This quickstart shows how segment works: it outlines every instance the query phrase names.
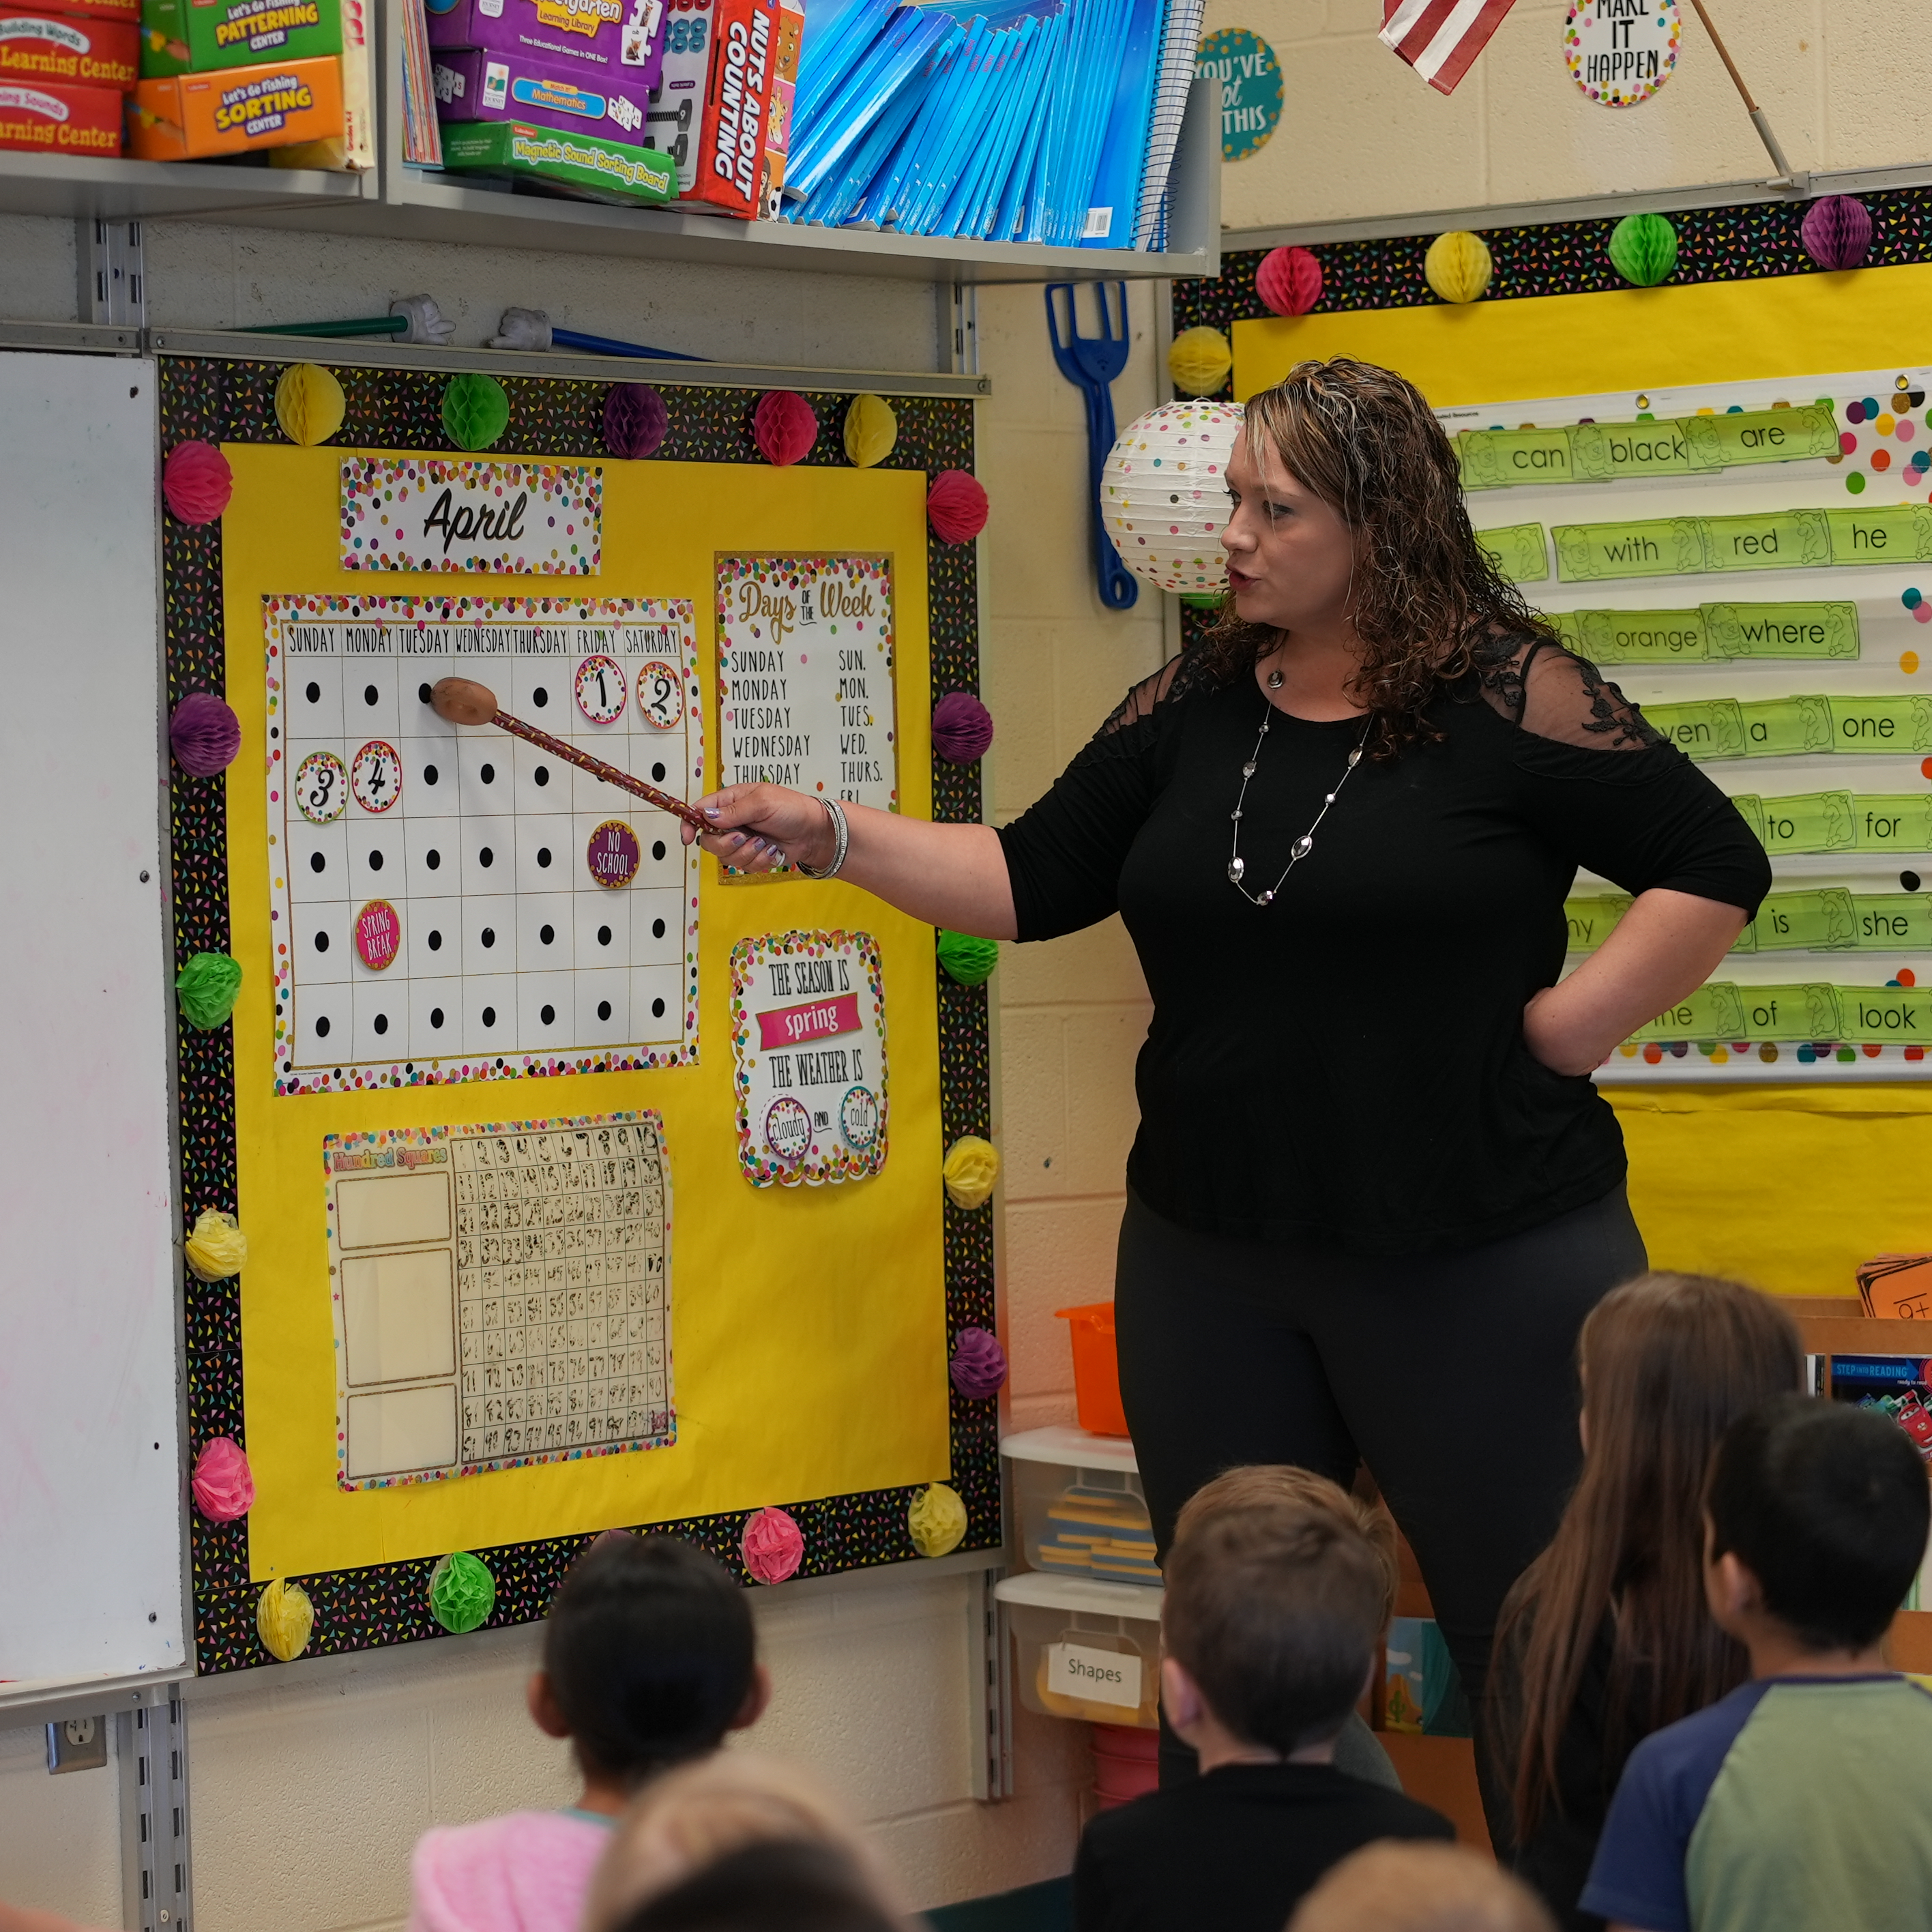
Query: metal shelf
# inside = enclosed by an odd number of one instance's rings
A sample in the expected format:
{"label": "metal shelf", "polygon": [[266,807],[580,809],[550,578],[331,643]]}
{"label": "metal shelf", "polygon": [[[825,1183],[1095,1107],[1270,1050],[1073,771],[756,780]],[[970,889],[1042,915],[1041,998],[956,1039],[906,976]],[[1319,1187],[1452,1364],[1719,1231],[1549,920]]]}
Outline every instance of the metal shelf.
{"label": "metal shelf", "polygon": [[242,211],[263,214],[277,225],[302,225],[304,216],[319,208],[362,208],[376,188],[370,177],[315,170],[281,170],[200,163],[170,163],[10,152],[0,154],[0,213],[118,220],[227,214]]}
{"label": "metal shelf", "polygon": [[[417,370],[444,375],[458,370],[476,370],[498,376],[626,382],[652,381],[685,386],[765,389],[778,384],[798,390],[974,400],[992,394],[992,378],[982,374],[854,370],[810,367],[733,364],[593,355],[580,352],[500,351],[484,347],[414,346],[382,340],[297,336],[239,330],[220,332],[157,328],[146,332],[146,349],[154,354],[274,362],[322,362],[333,365]],[[6,332],[14,326],[0,322],[0,346],[8,346]]]}

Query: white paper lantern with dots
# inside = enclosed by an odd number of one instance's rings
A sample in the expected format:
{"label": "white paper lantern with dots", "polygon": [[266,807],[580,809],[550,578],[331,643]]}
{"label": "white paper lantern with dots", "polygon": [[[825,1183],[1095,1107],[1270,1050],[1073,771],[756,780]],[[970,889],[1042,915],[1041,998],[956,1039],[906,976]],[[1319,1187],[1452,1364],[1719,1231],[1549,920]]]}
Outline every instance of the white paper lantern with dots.
{"label": "white paper lantern with dots", "polygon": [[1232,508],[1225,478],[1228,455],[1244,416],[1240,409],[1214,401],[1189,398],[1159,406],[1130,424],[1117,440],[1103,468],[1100,501],[1104,525],[1124,564],[1137,575],[1163,590],[1185,592],[1214,592],[1226,587],[1226,557],[1219,539]]}

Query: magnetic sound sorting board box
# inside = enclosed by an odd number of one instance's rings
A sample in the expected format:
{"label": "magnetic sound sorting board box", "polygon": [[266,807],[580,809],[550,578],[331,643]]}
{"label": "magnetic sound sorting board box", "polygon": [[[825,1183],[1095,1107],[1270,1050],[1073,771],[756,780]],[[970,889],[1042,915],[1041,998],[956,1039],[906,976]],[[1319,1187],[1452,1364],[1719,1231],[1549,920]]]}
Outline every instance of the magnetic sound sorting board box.
{"label": "magnetic sound sorting board box", "polygon": [[[674,1528],[746,1576],[772,1580],[771,1535],[807,1575],[1000,1541],[994,1405],[950,1389],[946,1360],[960,1327],[992,1324],[991,1210],[956,1207],[940,1185],[946,1146],[987,1126],[985,994],[937,970],[932,931],[841,883],[742,877],[685,843],[678,812],[722,783],[759,777],[895,811],[976,820],[977,767],[934,764],[928,721],[936,696],[977,682],[970,545],[944,546],[926,526],[928,475],[971,464],[970,404],[902,398],[893,460],[858,470],[821,432],[819,455],[784,470],[759,458],[748,429],[756,392],[665,388],[668,452],[647,462],[598,454],[604,385],[509,381],[509,427],[486,453],[420,447],[444,379],[359,370],[336,445],[294,447],[275,430],[276,364],[229,363],[212,385],[186,360],[163,363],[164,446],[192,438],[221,447],[233,491],[218,520],[165,526],[170,704],[199,690],[222,694],[240,722],[242,752],[224,774],[172,773],[177,962],[226,953],[242,974],[231,1018],[180,1028],[184,1216],[234,1216],[248,1245],[239,1274],[188,1282],[191,1454],[225,1437],[245,1454],[253,1503],[227,1521],[198,1510],[192,1529],[197,1668],[218,1670],[540,1616],[568,1562],[602,1530]],[[484,723],[452,723],[431,700],[446,678],[485,688]],[[458,1615],[442,1581],[460,1555],[490,1582]],[[964,1526],[934,1540],[934,1510]]]}

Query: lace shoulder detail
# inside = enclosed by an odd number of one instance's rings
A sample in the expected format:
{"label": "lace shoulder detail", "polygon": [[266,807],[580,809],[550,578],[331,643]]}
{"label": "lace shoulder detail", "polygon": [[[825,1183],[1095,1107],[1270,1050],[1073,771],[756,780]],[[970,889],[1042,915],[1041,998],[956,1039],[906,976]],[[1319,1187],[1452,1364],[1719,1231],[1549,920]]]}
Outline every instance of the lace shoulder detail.
{"label": "lace shoulder detail", "polygon": [[1534,737],[1584,749],[1625,752],[1644,750],[1666,742],[1615,683],[1604,680],[1591,662],[1546,638],[1504,635],[1493,638],[1474,652],[1477,683],[1486,703]]}
{"label": "lace shoulder detail", "polygon": [[1152,676],[1135,685],[1095,733],[1096,740],[1112,736],[1153,716],[1160,706],[1178,702],[1197,690],[1214,688],[1223,680],[1207,669],[1198,652],[1187,651],[1174,656]]}

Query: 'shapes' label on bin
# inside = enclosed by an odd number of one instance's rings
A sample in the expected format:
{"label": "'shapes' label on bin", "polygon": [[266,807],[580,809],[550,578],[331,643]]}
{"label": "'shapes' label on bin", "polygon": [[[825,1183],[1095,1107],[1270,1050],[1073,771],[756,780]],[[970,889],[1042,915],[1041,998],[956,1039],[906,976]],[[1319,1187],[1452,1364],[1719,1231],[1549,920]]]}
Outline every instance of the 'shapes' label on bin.
{"label": "'shapes' label on bin", "polygon": [[1140,1703],[1143,1664],[1140,1656],[1061,1642],[1046,1648],[1048,1691],[1084,1700],[1137,1709]]}

